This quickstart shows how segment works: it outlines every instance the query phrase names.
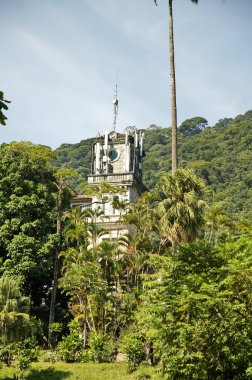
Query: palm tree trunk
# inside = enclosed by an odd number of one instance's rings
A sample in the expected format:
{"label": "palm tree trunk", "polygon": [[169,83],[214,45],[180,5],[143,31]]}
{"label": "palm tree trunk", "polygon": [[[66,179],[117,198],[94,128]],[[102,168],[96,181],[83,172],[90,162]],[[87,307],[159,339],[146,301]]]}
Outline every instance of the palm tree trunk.
{"label": "palm tree trunk", "polygon": [[178,165],[177,150],[177,115],[176,96],[176,92],[175,69],[174,48],[173,25],[172,2],[174,0],[169,0],[169,38],[170,60],[170,68],[171,90],[171,100],[172,122],[172,173],[175,173],[177,169]]}
{"label": "palm tree trunk", "polygon": [[87,310],[88,306],[87,304],[88,300],[87,302],[87,297],[86,297],[84,305],[84,318],[83,335],[83,347],[85,350],[87,343],[87,316],[88,312]]}
{"label": "palm tree trunk", "polygon": [[50,328],[50,326],[55,320],[55,315],[56,299],[58,283],[59,271],[60,270],[59,265],[59,255],[61,247],[62,219],[62,210],[61,210],[63,194],[63,188],[59,187],[59,190],[57,200],[57,222],[56,233],[58,237],[58,245],[55,252],[54,265],[54,272],[52,288],[51,299],[50,307],[49,322],[48,345],[52,347],[55,345],[53,333]]}

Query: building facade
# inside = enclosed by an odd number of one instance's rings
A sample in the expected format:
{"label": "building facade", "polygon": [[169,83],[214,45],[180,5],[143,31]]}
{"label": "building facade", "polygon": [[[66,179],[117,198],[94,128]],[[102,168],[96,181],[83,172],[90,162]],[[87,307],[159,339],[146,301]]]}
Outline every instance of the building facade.
{"label": "building facade", "polygon": [[[104,229],[108,232],[100,238],[114,241],[121,235],[128,234],[134,234],[134,227],[126,224],[122,222],[122,214],[126,212],[127,205],[136,202],[140,195],[147,190],[142,181],[144,150],[143,148],[144,136],[142,132],[130,131],[123,134],[113,131],[95,139],[92,148],[91,173],[88,177],[88,184],[92,187],[98,187],[104,184],[114,187],[114,195],[105,197],[93,196],[76,195],[72,200],[72,206],[79,205],[84,208],[90,208],[94,211],[98,209],[102,211],[102,215],[97,219],[97,224]],[[115,189],[118,188],[118,193]]]}

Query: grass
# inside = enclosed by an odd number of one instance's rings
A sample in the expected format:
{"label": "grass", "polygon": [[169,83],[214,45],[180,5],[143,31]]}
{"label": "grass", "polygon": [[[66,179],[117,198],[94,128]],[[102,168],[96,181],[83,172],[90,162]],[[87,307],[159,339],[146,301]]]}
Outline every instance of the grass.
{"label": "grass", "polygon": [[[161,378],[155,374],[154,368],[147,366],[142,366],[135,372],[131,374],[127,374],[127,365],[124,363],[114,363],[110,364],[106,363],[99,364],[93,363],[65,363],[61,362],[51,363],[38,362],[32,364],[31,368],[26,376],[26,380],[143,380],[147,379],[160,380]],[[3,367],[0,371],[0,379],[11,380],[17,371],[14,367]]]}

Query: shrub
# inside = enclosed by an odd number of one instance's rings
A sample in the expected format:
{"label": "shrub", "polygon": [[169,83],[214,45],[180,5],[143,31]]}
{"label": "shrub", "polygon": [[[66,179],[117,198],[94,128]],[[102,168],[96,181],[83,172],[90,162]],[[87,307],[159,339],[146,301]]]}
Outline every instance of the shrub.
{"label": "shrub", "polygon": [[68,325],[70,332],[71,333],[67,336],[63,337],[62,341],[58,344],[57,349],[60,358],[66,362],[69,362],[80,361],[80,356],[83,346],[83,341],[84,340],[79,337],[79,325],[78,321],[74,320],[72,320]]}
{"label": "shrub", "polygon": [[80,359],[80,355],[83,345],[83,341],[79,336],[78,334],[74,332],[70,332],[70,334],[69,335],[64,337],[57,347],[57,351],[61,359],[66,362],[70,362],[79,361]]}
{"label": "shrub", "polygon": [[91,333],[89,341],[89,352],[91,360],[91,361],[96,362],[111,362],[115,359],[117,352],[117,346],[116,342],[107,335],[106,334],[98,333]]}
{"label": "shrub", "polygon": [[0,362],[2,362],[6,364],[8,366],[10,366],[12,361],[14,360],[15,350],[15,344],[11,344],[7,345],[0,347]]}
{"label": "shrub", "polygon": [[31,362],[37,361],[39,356],[39,348],[35,339],[34,338],[30,338],[16,344],[16,348],[15,349],[16,353],[15,358],[17,361],[17,365],[19,369],[20,373],[20,380],[24,378],[24,374],[26,370],[30,367]]}
{"label": "shrub", "polygon": [[89,349],[85,349],[81,351],[80,356],[80,361],[84,363],[91,362],[92,360],[92,355]]}
{"label": "shrub", "polygon": [[135,333],[128,333],[123,336],[121,343],[121,348],[123,352],[127,355],[128,363],[128,370],[129,372],[133,372],[141,362],[143,360],[144,356],[144,346],[142,338],[139,334]]}
{"label": "shrub", "polygon": [[54,322],[49,325],[49,333],[51,333],[53,337],[53,342],[54,342],[53,346],[55,347],[59,340],[62,334],[63,326],[63,324],[58,322]]}
{"label": "shrub", "polygon": [[56,353],[46,353],[48,354],[44,354],[42,358],[42,361],[45,362],[49,362],[54,363],[58,361],[58,357],[54,354]]}
{"label": "shrub", "polygon": [[27,357],[29,357],[31,362],[35,362],[38,361],[40,351],[39,347],[35,338],[28,338],[21,343],[21,353],[24,352]]}

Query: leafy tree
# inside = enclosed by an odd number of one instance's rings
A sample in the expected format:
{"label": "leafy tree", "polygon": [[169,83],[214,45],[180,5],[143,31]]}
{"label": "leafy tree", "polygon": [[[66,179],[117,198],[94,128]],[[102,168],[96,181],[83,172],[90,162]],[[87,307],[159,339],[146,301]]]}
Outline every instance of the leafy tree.
{"label": "leafy tree", "polygon": [[88,174],[90,174],[91,150],[93,139],[87,139],[80,142],[81,143],[73,144],[63,144],[55,150],[56,156],[56,160],[55,165],[58,169],[63,168],[68,168],[76,170],[80,174],[82,178],[81,180],[76,178],[72,179],[71,184],[72,188],[78,188],[79,191],[84,192],[86,191],[86,183],[82,182],[84,177],[86,179]]}
{"label": "leafy tree", "polygon": [[220,379],[249,379],[249,371],[251,360],[251,339],[252,333],[250,320],[251,316],[251,241],[249,236],[243,235],[237,239],[215,246],[203,241],[178,247],[176,255],[159,260],[159,270],[147,279],[145,285],[146,290],[142,297],[143,301],[138,317],[140,331],[144,332],[154,343],[156,359],[160,360],[165,375],[168,380],[183,379],[209,380]]}
{"label": "leafy tree", "polygon": [[206,127],[208,123],[206,119],[201,117],[193,117],[195,118],[185,120],[181,125],[179,128],[179,130],[182,134],[183,135],[191,136],[192,137],[202,132]]}
{"label": "leafy tree", "polygon": [[16,341],[29,335],[31,331],[31,327],[32,323],[29,315],[30,303],[29,297],[23,296],[21,292],[20,281],[18,278],[6,276],[0,277],[0,337],[1,335],[0,343],[6,345],[11,342]]}
{"label": "leafy tree", "polygon": [[42,298],[47,299],[48,289],[52,266],[51,254],[54,244],[53,235],[55,223],[53,211],[55,204],[53,180],[54,180],[54,170],[52,166],[54,155],[50,148],[34,145],[30,143],[13,143],[1,146],[0,152],[0,250],[2,261],[0,269],[1,273],[18,276],[23,280],[25,294],[30,295],[34,305],[40,305]]}
{"label": "leafy tree", "polygon": [[216,242],[221,239],[222,240],[228,236],[232,234],[232,228],[234,224],[228,216],[224,210],[223,203],[219,202],[218,204],[217,202],[212,205],[208,208],[206,215],[205,234],[205,238],[211,242]]}
{"label": "leafy tree", "polygon": [[129,306],[130,297],[125,296],[126,287],[124,281],[125,273],[125,269],[127,265],[126,252],[121,247],[122,236],[117,242],[111,242],[106,240],[98,244],[98,238],[108,232],[97,225],[98,218],[102,217],[103,213],[99,207],[96,210],[75,208],[65,214],[66,218],[66,235],[72,247],[61,253],[63,260],[62,276],[60,280],[60,286],[71,298],[71,312],[80,322],[84,345],[86,345],[91,333],[98,334],[103,334],[109,332],[115,336],[129,315],[130,305]]}
{"label": "leafy tree", "polygon": [[[78,312],[79,318],[82,317],[83,323],[82,335],[85,349],[87,342],[87,328],[92,324],[94,328],[94,323],[92,309],[90,306],[90,295],[97,292],[102,286],[99,263],[96,261],[92,251],[88,251],[86,247],[80,247],[79,249],[71,248],[61,254],[64,258],[64,264],[62,270],[63,275],[60,279],[60,287],[69,295],[78,302],[79,308]],[[90,313],[88,316],[88,309]]]}

